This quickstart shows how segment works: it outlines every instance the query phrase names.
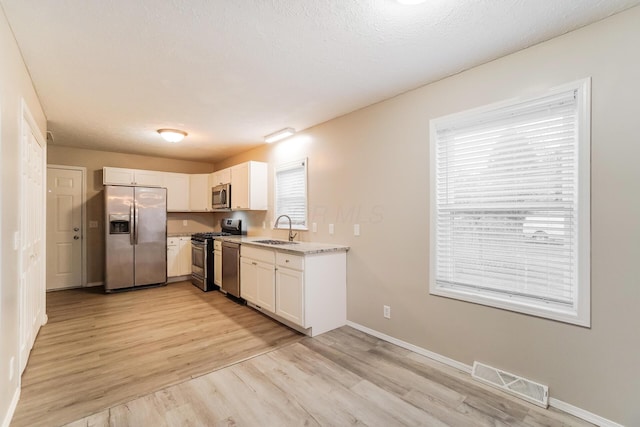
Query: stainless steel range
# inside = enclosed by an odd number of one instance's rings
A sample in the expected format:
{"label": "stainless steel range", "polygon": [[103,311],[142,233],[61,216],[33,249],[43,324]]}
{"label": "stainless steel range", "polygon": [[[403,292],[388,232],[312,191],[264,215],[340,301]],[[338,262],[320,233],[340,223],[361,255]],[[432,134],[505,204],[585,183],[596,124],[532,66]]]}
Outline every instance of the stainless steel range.
{"label": "stainless steel range", "polygon": [[213,242],[215,237],[235,235],[242,235],[242,221],[239,219],[221,219],[222,228],[222,232],[214,232],[196,233],[191,236],[192,252],[192,271],[191,282],[204,291],[210,291],[220,289],[214,282],[214,246]]}

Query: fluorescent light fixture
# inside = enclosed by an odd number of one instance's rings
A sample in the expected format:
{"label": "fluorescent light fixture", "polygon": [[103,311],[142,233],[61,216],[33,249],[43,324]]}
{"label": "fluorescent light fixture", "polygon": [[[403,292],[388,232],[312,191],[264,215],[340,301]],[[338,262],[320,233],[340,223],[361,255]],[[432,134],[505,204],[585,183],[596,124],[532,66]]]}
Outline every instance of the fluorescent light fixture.
{"label": "fluorescent light fixture", "polygon": [[270,143],[272,143],[289,137],[295,134],[295,129],[291,128],[286,128],[281,130],[280,130],[268,135],[264,137],[265,142]]}
{"label": "fluorescent light fixture", "polygon": [[169,142],[174,143],[180,142],[182,139],[188,135],[186,132],[180,130],[172,129],[158,129],[157,131],[162,137],[164,139]]}
{"label": "fluorescent light fixture", "polygon": [[396,0],[397,2],[398,3],[404,5],[414,5],[422,3],[426,1],[427,0]]}

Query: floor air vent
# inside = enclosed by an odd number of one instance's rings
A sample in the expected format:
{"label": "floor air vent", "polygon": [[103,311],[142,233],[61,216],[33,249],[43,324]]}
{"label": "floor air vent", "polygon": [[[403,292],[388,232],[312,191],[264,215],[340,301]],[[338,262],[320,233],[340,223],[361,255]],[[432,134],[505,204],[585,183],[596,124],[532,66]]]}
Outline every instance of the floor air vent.
{"label": "floor air vent", "polygon": [[548,408],[548,386],[542,385],[518,376],[483,364],[476,361],[473,366],[472,377],[482,382],[500,389],[544,408]]}

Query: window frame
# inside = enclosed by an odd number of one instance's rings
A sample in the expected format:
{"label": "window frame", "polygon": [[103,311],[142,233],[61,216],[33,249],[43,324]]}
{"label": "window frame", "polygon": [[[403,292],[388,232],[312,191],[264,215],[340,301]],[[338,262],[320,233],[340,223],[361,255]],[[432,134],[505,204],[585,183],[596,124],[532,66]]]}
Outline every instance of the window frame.
{"label": "window frame", "polygon": [[280,221],[276,227],[275,222],[278,216],[278,173],[284,171],[298,168],[301,163],[304,170],[304,187],[305,195],[304,208],[305,212],[304,217],[304,225],[292,224],[291,228],[294,230],[308,231],[308,218],[309,214],[308,191],[308,158],[305,157],[297,160],[279,164],[274,169],[274,215],[272,229],[289,229],[288,221]]}
{"label": "window frame", "polygon": [[[430,243],[429,294],[445,297],[554,320],[586,327],[591,326],[590,305],[590,193],[591,107],[591,78],[586,78],[573,82],[555,87],[534,96],[519,97],[448,115],[430,120]],[[575,274],[577,278],[574,284],[575,295],[573,306],[569,309],[564,309],[541,300],[533,302],[530,298],[522,298],[504,293],[491,292],[486,290],[441,286],[436,282],[437,260],[437,183],[436,179],[437,169],[437,131],[438,127],[483,114],[494,112],[502,108],[514,106],[570,90],[576,90],[577,139],[576,148],[577,165],[576,216],[578,224],[576,233],[577,243]]]}

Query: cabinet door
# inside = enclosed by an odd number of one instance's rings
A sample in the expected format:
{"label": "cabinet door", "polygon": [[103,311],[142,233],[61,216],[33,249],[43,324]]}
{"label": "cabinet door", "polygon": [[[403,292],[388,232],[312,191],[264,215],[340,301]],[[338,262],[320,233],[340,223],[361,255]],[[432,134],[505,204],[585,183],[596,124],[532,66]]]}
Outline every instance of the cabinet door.
{"label": "cabinet door", "polygon": [[103,167],[103,185],[133,185],[135,181],[134,180],[134,169],[129,169],[110,167]]}
{"label": "cabinet door", "polygon": [[167,189],[167,211],[182,212],[189,211],[190,206],[189,205],[190,182],[188,174],[176,173],[165,173],[165,185]]}
{"label": "cabinet door", "polygon": [[162,187],[164,186],[164,174],[163,172],[143,170],[134,170],[134,181],[136,186]]}
{"label": "cabinet door", "polygon": [[[214,284],[221,286],[222,284],[222,256],[221,251],[216,250],[215,252],[214,250]],[[241,269],[241,273],[242,275],[242,271]]]}
{"label": "cabinet door", "polygon": [[193,175],[190,175],[190,211],[208,211],[212,209],[207,205],[209,186],[209,178],[208,174],[197,174]]}
{"label": "cabinet door", "polygon": [[257,291],[258,285],[257,266],[257,262],[249,258],[241,257],[240,264],[240,278],[241,282],[240,291],[241,297],[250,302],[257,304]]}
{"label": "cabinet door", "polygon": [[213,186],[217,185],[228,184],[231,182],[231,170],[232,169],[228,168],[213,173],[213,180],[212,184]]}
{"label": "cabinet door", "polygon": [[231,203],[232,209],[249,209],[249,174],[248,163],[244,163],[231,168]]}
{"label": "cabinet door", "polygon": [[248,186],[249,194],[248,209],[255,210],[268,210],[267,191],[267,173],[268,167],[266,163],[252,161],[248,163],[248,172],[249,182]]}
{"label": "cabinet door", "polygon": [[275,265],[263,262],[257,262],[256,269],[257,267],[257,281],[258,285],[257,288],[256,301],[255,303],[262,308],[271,312],[275,312]]}
{"label": "cabinet door", "polygon": [[192,271],[191,266],[192,266],[191,251],[191,242],[190,237],[181,237],[179,246],[180,270],[180,275],[190,275]]}
{"label": "cabinet door", "polygon": [[180,267],[180,259],[179,254],[180,250],[179,239],[175,238],[169,238],[167,241],[167,276],[172,277],[181,276]]}
{"label": "cabinet door", "polygon": [[306,327],[304,315],[304,293],[303,272],[279,267],[276,271],[276,314],[303,327]]}

